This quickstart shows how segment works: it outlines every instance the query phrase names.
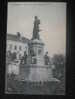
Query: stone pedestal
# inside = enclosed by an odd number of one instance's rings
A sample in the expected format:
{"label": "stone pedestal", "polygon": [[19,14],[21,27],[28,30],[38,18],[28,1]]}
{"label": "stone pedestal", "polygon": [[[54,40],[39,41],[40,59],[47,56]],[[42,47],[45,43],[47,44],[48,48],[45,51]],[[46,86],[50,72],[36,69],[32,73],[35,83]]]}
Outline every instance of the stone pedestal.
{"label": "stone pedestal", "polygon": [[34,40],[31,40],[31,49],[34,53],[34,56],[32,58],[32,64],[43,66],[44,66],[44,43],[40,40],[36,39],[32,39]]}
{"label": "stone pedestal", "polygon": [[30,70],[30,74],[28,80],[32,82],[40,82],[41,80],[41,82],[45,81],[49,81],[51,77],[52,78],[53,78],[52,73],[52,69],[50,68],[45,67],[45,64],[43,67],[38,65],[39,66],[35,65],[32,65]]}
{"label": "stone pedestal", "polygon": [[34,40],[31,40],[30,46],[30,50],[35,53],[34,54],[33,56],[29,55],[28,58],[29,63],[28,61],[26,65],[25,63],[22,67],[21,65],[21,78],[20,76],[21,80],[24,80],[30,82],[37,82],[52,81],[57,81],[55,80],[57,79],[53,78],[52,69],[50,65],[45,65],[44,60],[44,43],[40,40],[36,39],[32,39]]}
{"label": "stone pedestal", "polygon": [[33,53],[34,51],[34,54],[31,59],[32,61],[30,65],[29,64],[30,68],[30,71],[29,76],[27,80],[28,81],[34,82],[47,81],[51,79],[52,78],[53,78],[52,74],[52,70],[50,66],[49,65],[47,66],[45,65],[44,60],[44,42],[43,44],[42,40],[34,39],[32,41],[31,39],[30,47],[31,45],[30,49]]}

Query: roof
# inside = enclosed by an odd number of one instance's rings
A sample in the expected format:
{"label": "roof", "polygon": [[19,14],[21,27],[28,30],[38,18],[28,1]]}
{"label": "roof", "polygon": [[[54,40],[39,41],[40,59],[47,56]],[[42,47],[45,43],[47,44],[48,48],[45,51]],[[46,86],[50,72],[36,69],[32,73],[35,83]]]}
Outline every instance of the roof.
{"label": "roof", "polygon": [[7,40],[9,40],[21,42],[25,43],[25,42],[29,43],[31,41],[29,39],[24,37],[12,34],[7,34]]}

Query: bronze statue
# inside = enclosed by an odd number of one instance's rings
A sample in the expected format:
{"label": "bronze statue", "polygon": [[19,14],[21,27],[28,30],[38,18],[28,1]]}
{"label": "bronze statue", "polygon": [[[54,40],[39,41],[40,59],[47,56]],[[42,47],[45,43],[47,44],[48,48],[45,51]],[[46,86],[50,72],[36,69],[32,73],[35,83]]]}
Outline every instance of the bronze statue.
{"label": "bronze statue", "polygon": [[33,38],[31,39],[40,39],[39,34],[39,30],[40,32],[39,27],[40,21],[37,17],[36,15],[35,18],[34,23],[33,34]]}

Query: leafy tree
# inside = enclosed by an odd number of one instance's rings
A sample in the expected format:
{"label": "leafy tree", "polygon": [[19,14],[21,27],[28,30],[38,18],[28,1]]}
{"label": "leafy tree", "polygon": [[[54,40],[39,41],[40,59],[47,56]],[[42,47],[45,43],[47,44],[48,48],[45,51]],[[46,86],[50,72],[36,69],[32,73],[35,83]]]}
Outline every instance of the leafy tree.
{"label": "leafy tree", "polygon": [[64,55],[60,54],[61,55],[54,55],[52,61],[53,59],[53,63],[55,66],[54,76],[60,79],[61,79],[62,76],[64,76],[65,66],[65,59]]}
{"label": "leafy tree", "polygon": [[65,56],[61,54],[59,55],[54,55],[52,60],[54,65],[55,65],[55,70],[53,71],[54,77],[55,77],[60,80],[60,84],[59,82],[57,86],[55,89],[55,94],[64,94],[65,92]]}

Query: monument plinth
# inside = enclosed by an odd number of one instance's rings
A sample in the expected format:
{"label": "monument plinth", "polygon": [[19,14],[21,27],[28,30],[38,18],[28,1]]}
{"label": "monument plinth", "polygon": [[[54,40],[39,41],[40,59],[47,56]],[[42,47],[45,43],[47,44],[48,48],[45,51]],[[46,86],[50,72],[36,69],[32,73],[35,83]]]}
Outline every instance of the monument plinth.
{"label": "monument plinth", "polygon": [[43,44],[42,40],[34,39],[32,40],[31,41],[31,50],[33,50],[34,54],[34,56],[32,58],[32,64],[34,64],[44,66],[44,42]]}

